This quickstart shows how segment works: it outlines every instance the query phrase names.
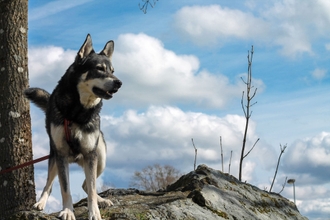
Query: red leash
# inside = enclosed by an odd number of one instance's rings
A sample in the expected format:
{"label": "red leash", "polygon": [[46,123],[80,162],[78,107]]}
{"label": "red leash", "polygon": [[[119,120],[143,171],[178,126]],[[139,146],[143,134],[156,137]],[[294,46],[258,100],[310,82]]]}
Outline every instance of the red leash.
{"label": "red leash", "polygon": [[[15,166],[7,169],[3,170],[0,171],[0,175],[6,173],[31,165],[45,160],[49,159],[49,155],[43,157],[30,161],[29,161],[20,165]],[[68,129],[68,125],[69,127],[72,123],[73,122],[66,120],[68,119],[64,119],[64,128],[65,132],[66,140],[69,144],[71,137],[70,139],[71,135],[70,129]]]}
{"label": "red leash", "polygon": [[12,167],[8,169],[2,170],[0,171],[0,175],[6,173],[11,172],[11,171],[19,169],[24,167],[27,166],[31,165],[35,163],[42,162],[40,161],[47,160],[49,157],[49,155],[43,157],[27,162],[17,166]]}

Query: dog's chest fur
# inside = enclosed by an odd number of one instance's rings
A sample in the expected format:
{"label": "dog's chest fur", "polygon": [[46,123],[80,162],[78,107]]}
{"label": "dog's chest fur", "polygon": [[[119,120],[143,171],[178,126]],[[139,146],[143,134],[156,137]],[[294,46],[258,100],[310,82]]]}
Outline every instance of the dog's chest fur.
{"label": "dog's chest fur", "polygon": [[79,155],[80,154],[85,155],[95,150],[97,144],[101,134],[99,130],[89,131],[85,131],[77,123],[73,123],[66,129],[70,129],[70,138],[68,141],[66,138],[66,133],[64,125],[56,125],[52,122],[50,128],[50,133],[53,140],[55,144],[56,151],[61,153],[64,157],[64,155],[72,157],[73,161],[70,162],[74,162]]}

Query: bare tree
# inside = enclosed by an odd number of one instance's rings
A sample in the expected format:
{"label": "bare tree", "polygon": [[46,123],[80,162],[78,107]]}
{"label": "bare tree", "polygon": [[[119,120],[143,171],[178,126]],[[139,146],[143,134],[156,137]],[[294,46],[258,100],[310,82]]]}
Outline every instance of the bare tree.
{"label": "bare tree", "polygon": [[[280,145],[281,151],[278,159],[276,168],[274,176],[269,192],[271,192],[271,191],[273,187],[273,185],[275,181],[278,170],[279,165],[281,157],[285,150],[287,146],[288,145],[284,145],[283,148],[281,144]],[[283,187],[282,191],[283,190],[285,185],[284,183]]]}
{"label": "bare tree", "polygon": [[130,187],[136,187],[140,189],[143,189],[147,191],[156,191],[160,189],[164,189],[169,185],[175,182],[180,176],[180,172],[176,169],[170,165],[166,165],[162,166],[158,164],[154,164],[153,166],[148,166],[141,170],[143,171],[135,171],[135,172],[131,180]]}
{"label": "bare tree", "polygon": [[256,144],[259,140],[259,137],[257,140],[249,151],[245,154],[245,150],[247,137],[249,122],[249,120],[252,114],[251,107],[257,102],[251,103],[251,102],[254,97],[255,97],[257,91],[256,87],[251,95],[251,89],[253,89],[252,80],[252,64],[254,49],[252,45],[251,51],[248,52],[248,57],[247,55],[248,61],[248,69],[247,78],[246,82],[242,77],[242,81],[246,84],[246,104],[244,104],[244,90],[242,93],[241,105],[246,119],[245,127],[242,146],[241,153],[239,168],[239,179],[241,182],[242,176],[242,166],[244,158],[250,153],[255,146]]}
{"label": "bare tree", "polygon": [[[24,97],[23,90],[28,87],[28,59],[27,54],[28,6],[28,0],[12,0],[8,1],[0,1],[0,91],[0,171],[30,161],[33,159],[31,137],[31,124],[29,108],[29,103]],[[6,218],[17,211],[30,209],[35,202],[35,194],[34,173],[33,166],[29,166],[24,168],[3,174],[0,174],[0,199],[1,203],[0,208],[0,216]]]}

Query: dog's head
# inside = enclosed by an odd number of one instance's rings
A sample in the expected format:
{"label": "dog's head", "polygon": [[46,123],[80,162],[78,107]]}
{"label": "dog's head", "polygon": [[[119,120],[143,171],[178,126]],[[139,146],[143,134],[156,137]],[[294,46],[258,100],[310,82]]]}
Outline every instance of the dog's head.
{"label": "dog's head", "polygon": [[88,34],[84,43],[79,50],[75,60],[75,70],[80,74],[79,81],[77,86],[80,97],[85,99],[83,105],[87,98],[88,102],[92,102],[97,103],[102,99],[108,99],[112,98],[113,94],[116,93],[122,84],[120,80],[114,76],[114,69],[111,62],[111,58],[114,50],[114,42],[112,41],[107,42],[103,50],[99,53],[95,53],[92,44],[91,36]]}

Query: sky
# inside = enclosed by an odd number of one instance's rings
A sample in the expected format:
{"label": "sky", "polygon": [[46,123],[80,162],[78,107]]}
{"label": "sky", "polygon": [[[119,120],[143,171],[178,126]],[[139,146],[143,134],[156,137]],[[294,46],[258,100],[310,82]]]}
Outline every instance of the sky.
{"label": "sky", "polygon": [[[246,89],[243,81],[247,74],[247,56],[253,45],[252,84],[257,90],[252,108],[247,140],[247,152],[259,137],[259,142],[244,160],[242,181],[246,181],[262,189],[269,190],[274,174],[281,147],[287,146],[281,160],[272,192],[279,192],[286,179],[295,179],[296,204],[301,214],[311,219],[330,219],[330,213],[330,88],[329,65],[330,55],[330,0],[235,0],[231,1],[219,0],[160,0],[144,14],[139,8],[143,1],[60,0],[52,1],[30,0],[29,5],[29,68],[30,86],[43,88],[51,92],[74,59],[87,34],[91,34],[95,51],[101,51],[108,40],[115,40],[115,49],[112,61],[116,75],[124,84],[111,100],[104,100],[101,116],[101,126],[108,146],[106,170],[98,180],[98,189],[105,185],[116,188],[127,188],[135,171],[154,164],[171,165],[184,174],[193,170],[195,152],[192,143],[192,137],[198,150],[197,163],[221,170],[228,172],[232,152],[230,174],[237,177],[245,123],[245,119],[241,104],[242,91]],[[34,159],[49,154],[49,144],[42,111],[31,105]],[[81,187],[84,177],[82,169],[76,165],[70,165],[70,180],[73,200],[77,202],[86,196]],[[35,178],[38,199],[47,179],[47,161],[35,164]],[[45,210],[51,212],[61,210],[61,200],[59,184],[57,179]],[[287,184],[281,195],[293,201],[293,185]],[[220,135],[225,159],[221,162]]]}

